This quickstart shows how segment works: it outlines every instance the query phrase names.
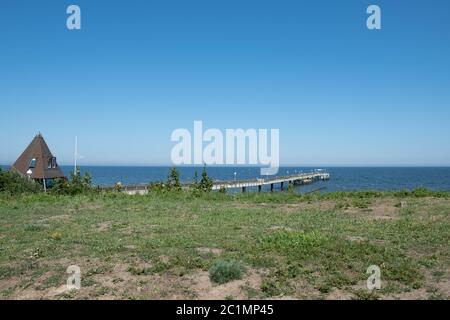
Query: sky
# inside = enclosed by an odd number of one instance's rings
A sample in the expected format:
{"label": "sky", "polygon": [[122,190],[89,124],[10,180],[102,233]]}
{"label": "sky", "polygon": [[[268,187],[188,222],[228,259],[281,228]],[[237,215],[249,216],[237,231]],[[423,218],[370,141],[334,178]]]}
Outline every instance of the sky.
{"label": "sky", "polygon": [[[171,133],[178,128],[193,130],[193,122],[201,119],[205,128],[232,129],[280,129],[280,159],[282,165],[450,166],[450,1],[310,0],[187,0],[49,1],[2,0],[0,6],[0,164],[12,164],[37,133],[41,131],[60,164],[72,164],[75,135],[78,139],[79,165],[170,165],[170,152],[175,143],[170,140]],[[367,8],[371,3],[381,7],[381,31],[366,28]],[[81,7],[81,30],[67,30],[67,8],[71,3]]]}

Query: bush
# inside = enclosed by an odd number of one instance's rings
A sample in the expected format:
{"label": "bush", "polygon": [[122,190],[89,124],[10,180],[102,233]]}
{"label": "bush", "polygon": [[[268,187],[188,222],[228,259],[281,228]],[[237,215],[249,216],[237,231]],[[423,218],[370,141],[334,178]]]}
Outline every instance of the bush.
{"label": "bush", "polygon": [[179,176],[180,178],[180,175],[178,171],[175,167],[172,167],[169,174],[167,183],[166,187],[170,192],[170,190],[177,191],[181,191],[181,186]]}
{"label": "bush", "polygon": [[217,260],[210,269],[209,272],[211,281],[215,283],[221,284],[226,283],[233,280],[241,279],[243,274],[245,273],[245,267],[239,262],[232,260],[228,261],[224,260]]}
{"label": "bush", "polygon": [[202,177],[199,184],[198,185],[198,189],[204,192],[209,192],[211,191],[213,186],[213,182],[209,177],[206,170],[206,166],[204,166],[203,169],[202,173]]}
{"label": "bush", "polygon": [[94,190],[92,187],[92,179],[91,174],[87,172],[82,176],[81,175],[79,167],[77,167],[75,171],[70,174],[71,177],[69,181],[65,179],[55,179],[54,183],[52,188],[50,189],[52,193],[61,194],[73,195],[92,192]]}
{"label": "bush", "polygon": [[283,251],[285,252],[288,251],[305,252],[314,248],[322,246],[327,240],[325,236],[320,233],[315,231],[307,232],[280,231],[264,236],[261,240],[261,245],[265,248],[270,250]]}
{"label": "bush", "polygon": [[162,182],[151,182],[148,186],[148,190],[151,191],[161,192],[164,191],[164,183]]}
{"label": "bush", "polygon": [[0,171],[0,192],[6,192],[12,194],[35,193],[41,190],[41,186],[37,183],[29,179],[22,176],[17,172],[13,170],[9,171]]}
{"label": "bush", "polygon": [[426,188],[420,187],[422,188],[417,188],[412,191],[411,194],[415,197],[419,197],[417,198],[424,197],[432,196],[433,193]]}

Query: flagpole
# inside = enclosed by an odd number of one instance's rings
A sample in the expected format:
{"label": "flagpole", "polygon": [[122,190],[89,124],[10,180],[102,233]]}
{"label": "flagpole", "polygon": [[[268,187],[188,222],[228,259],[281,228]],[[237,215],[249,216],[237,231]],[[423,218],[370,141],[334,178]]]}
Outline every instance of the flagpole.
{"label": "flagpole", "polygon": [[76,175],[77,171],[77,135],[75,138],[75,145],[74,160],[74,175]]}

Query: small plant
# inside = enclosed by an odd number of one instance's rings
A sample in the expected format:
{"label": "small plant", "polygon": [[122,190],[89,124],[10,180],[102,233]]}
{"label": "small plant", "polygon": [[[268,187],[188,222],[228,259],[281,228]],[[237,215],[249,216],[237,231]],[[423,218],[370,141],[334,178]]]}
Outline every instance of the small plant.
{"label": "small plant", "polygon": [[306,251],[313,248],[321,246],[327,239],[326,237],[318,232],[314,231],[310,232],[305,232],[281,231],[265,236],[261,241],[262,247],[273,250],[293,251]]}
{"label": "small plant", "polygon": [[198,174],[197,169],[194,174],[193,185],[191,186],[195,189],[198,189],[199,183],[198,178]]}
{"label": "small plant", "polygon": [[220,259],[221,260],[217,260],[209,270],[210,278],[213,283],[223,284],[233,280],[241,279],[245,272],[245,268],[240,262],[233,260],[228,261]]}
{"label": "small plant", "polygon": [[24,228],[25,231],[39,231],[44,229],[45,228],[41,225],[33,224],[27,224]]}
{"label": "small plant", "polygon": [[152,274],[152,272],[151,268],[141,267],[133,266],[131,266],[127,268],[127,271],[133,275],[147,275]]}
{"label": "small plant", "polygon": [[294,194],[295,188],[293,182],[292,184],[291,182],[288,186],[288,192],[292,194],[293,192]]}
{"label": "small plant", "polygon": [[353,200],[353,206],[360,209],[368,209],[371,202],[366,199],[361,199],[357,198]]}
{"label": "small plant", "polygon": [[380,297],[377,292],[373,290],[372,291],[368,290],[360,289],[359,290],[355,290],[354,294],[358,300],[376,300],[380,299]]}
{"label": "small plant", "polygon": [[117,182],[114,187],[114,191],[119,192],[123,191],[122,190],[122,184],[121,182]]}
{"label": "small plant", "polygon": [[164,190],[164,183],[162,182],[151,182],[148,186],[148,190],[150,191],[161,192]]}
{"label": "small plant", "polygon": [[425,188],[417,188],[413,190],[412,193],[413,196],[418,198],[430,196],[432,195],[432,192]]}
{"label": "small plant", "polygon": [[59,232],[55,232],[57,231],[53,232],[50,234],[50,238],[53,240],[61,240],[62,236],[63,235]]}

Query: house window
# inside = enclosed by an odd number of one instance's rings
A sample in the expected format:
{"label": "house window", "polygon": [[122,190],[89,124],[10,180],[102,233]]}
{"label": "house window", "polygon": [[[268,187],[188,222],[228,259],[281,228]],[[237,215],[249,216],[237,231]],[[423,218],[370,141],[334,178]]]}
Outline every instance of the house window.
{"label": "house window", "polygon": [[48,169],[53,169],[57,167],[56,160],[56,158],[55,157],[51,157],[50,159],[49,157],[48,164]]}
{"label": "house window", "polygon": [[34,158],[30,160],[29,164],[29,168],[35,168],[36,166],[36,159]]}

